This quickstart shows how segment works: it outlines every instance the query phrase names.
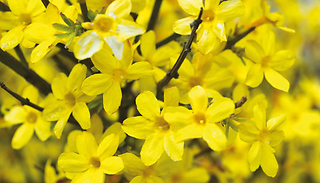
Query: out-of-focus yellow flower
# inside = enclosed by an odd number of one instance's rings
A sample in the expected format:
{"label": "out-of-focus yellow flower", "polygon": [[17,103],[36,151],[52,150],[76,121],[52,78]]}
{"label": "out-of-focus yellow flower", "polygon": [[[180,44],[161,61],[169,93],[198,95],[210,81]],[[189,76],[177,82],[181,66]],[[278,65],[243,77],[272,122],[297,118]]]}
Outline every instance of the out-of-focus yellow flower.
{"label": "out-of-focus yellow flower", "polygon": [[90,182],[103,183],[105,179],[105,174],[115,174],[121,171],[124,167],[122,159],[118,157],[114,156],[119,144],[119,136],[114,134],[109,135],[105,137],[99,145],[97,143],[94,137],[91,133],[87,132],[83,132],[78,137],[76,141],[76,145],[78,153],[71,152],[63,153],[59,156],[58,163],[59,167],[66,172],[71,173],[76,173],[71,182]]}
{"label": "out-of-focus yellow flower", "polygon": [[226,136],[222,130],[217,123],[224,119],[228,117],[233,113],[235,105],[231,99],[222,97],[214,102],[208,106],[208,98],[207,94],[204,89],[200,86],[196,86],[192,88],[189,94],[192,110],[192,111],[184,107],[168,107],[164,115],[164,119],[170,124],[178,126],[182,129],[177,132],[177,141],[182,141],[190,139],[199,138],[203,138],[208,144],[210,148],[216,151],[220,151],[227,147],[227,140]]}
{"label": "out-of-focus yellow flower", "polygon": [[[16,131],[13,137],[12,142],[12,147],[15,149],[20,149],[28,143],[35,132],[41,141],[46,141],[52,134],[50,129],[51,123],[43,120],[41,116],[41,112],[29,106],[16,106],[11,109],[11,111],[5,116],[5,120],[12,125],[16,124],[23,123]],[[24,91],[23,96],[27,98],[34,103],[38,103],[39,99],[39,93],[37,89],[29,85]]]}
{"label": "out-of-focus yellow flower", "polygon": [[175,87],[173,88],[165,89],[165,97],[164,104],[165,106],[161,112],[160,110],[160,106],[156,98],[152,92],[146,91],[140,94],[136,99],[137,108],[139,112],[142,116],[133,117],[127,118],[124,122],[122,127],[125,132],[129,135],[139,139],[145,139],[145,142],[140,152],[142,161],[147,167],[153,164],[160,158],[164,151],[169,155],[172,160],[177,161],[182,159],[183,150],[184,142],[176,142],[175,137],[175,132],[172,131],[172,128],[168,122],[164,119],[164,115],[168,106],[178,106],[179,98],[179,90]]}
{"label": "out-of-focus yellow flower", "polygon": [[264,75],[266,79],[273,87],[283,91],[288,92],[290,84],[284,77],[276,71],[284,71],[291,67],[295,61],[295,57],[293,53],[289,50],[282,50],[275,53],[275,36],[273,32],[267,32],[262,41],[261,45],[257,43],[257,42],[253,40],[249,40],[245,48],[245,56],[254,63],[249,70],[247,75],[246,82],[247,86],[256,87],[262,82]]}
{"label": "out-of-focus yellow flower", "polygon": [[81,90],[88,95],[94,96],[103,93],[103,103],[104,109],[107,113],[109,115],[117,111],[121,103],[122,95],[121,88],[121,84],[128,80],[135,80],[147,75],[152,75],[153,71],[149,63],[147,62],[139,62],[132,65],[132,52],[131,47],[129,42],[127,41],[124,46],[123,51],[123,55],[121,60],[119,60],[110,53],[106,51],[108,49],[103,49],[97,53],[92,57],[92,61],[96,68],[103,73],[93,75],[84,80]]}
{"label": "out-of-focus yellow flower", "polygon": [[262,169],[268,176],[273,177],[277,174],[278,168],[278,164],[276,159],[274,155],[275,151],[273,147],[277,146],[281,142],[284,137],[283,131],[277,128],[285,121],[285,115],[281,115],[266,121],[266,111],[263,105],[257,104],[254,108],[254,117],[248,121],[244,122],[239,126],[240,138],[244,141],[252,144],[248,154],[248,159],[250,166],[250,170],[254,171],[261,165]]}
{"label": "out-of-focus yellow flower", "polygon": [[24,29],[38,18],[41,13],[45,11],[45,8],[41,1],[42,0],[8,0],[8,5],[11,11],[7,12],[0,12],[0,29],[9,30],[0,40],[0,45],[2,50],[8,50],[13,48],[20,43],[22,43],[24,47],[28,47],[29,48],[34,46],[34,43],[30,43],[30,41],[24,40]]}
{"label": "out-of-focus yellow flower", "polygon": [[178,0],[181,7],[184,11],[191,15],[191,16],[179,20],[175,22],[174,29],[175,32],[183,35],[187,35],[191,33],[190,24],[196,19],[201,7],[203,7],[203,13],[201,18],[203,22],[200,26],[197,31],[197,40],[199,49],[202,53],[206,54],[215,49],[218,48],[222,41],[227,41],[227,36],[225,27],[225,23],[231,21],[236,18],[244,14],[245,10],[243,4],[240,0],[236,0],[224,1],[220,4],[220,0],[206,0],[203,5],[203,0],[197,0],[193,1],[187,0]]}
{"label": "out-of-focus yellow flower", "polygon": [[75,45],[74,52],[76,58],[81,59],[89,58],[95,53],[102,49],[103,45],[106,43],[111,49],[116,58],[121,59],[123,54],[124,41],[130,38],[144,33],[144,29],[136,23],[130,20],[126,19],[129,15],[131,10],[131,0],[116,0],[109,5],[107,9],[105,14],[98,14],[95,18],[93,22],[86,22],[81,25],[86,29],[91,29],[81,35],[78,41]]}
{"label": "out-of-focus yellow flower", "polygon": [[87,67],[81,64],[77,64],[72,70],[68,78],[64,73],[59,73],[54,79],[52,83],[52,90],[54,95],[57,100],[53,102],[44,109],[43,114],[43,119],[50,121],[58,121],[54,128],[54,132],[58,139],[60,138],[63,130],[72,112],[74,117],[78,122],[83,129],[87,129],[91,127],[90,117],[90,113],[86,103],[92,101],[95,96],[90,96],[86,95],[80,90],[82,83],[86,76]]}

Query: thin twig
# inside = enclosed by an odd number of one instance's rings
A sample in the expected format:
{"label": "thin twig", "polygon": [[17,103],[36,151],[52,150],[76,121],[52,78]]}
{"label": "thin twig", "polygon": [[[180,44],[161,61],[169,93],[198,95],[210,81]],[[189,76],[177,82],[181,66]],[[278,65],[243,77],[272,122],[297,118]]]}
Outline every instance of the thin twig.
{"label": "thin twig", "polygon": [[240,100],[235,103],[235,108],[239,108],[247,101],[247,97],[245,96],[243,96]]}
{"label": "thin twig", "polygon": [[191,23],[192,31],[187,42],[184,43],[184,46],[182,51],[180,54],[180,55],[172,69],[170,71],[157,85],[157,90],[158,92],[165,86],[169,83],[172,78],[178,78],[178,70],[182,64],[185,59],[187,55],[191,50],[191,45],[195,37],[196,33],[196,31],[201,23],[202,23],[201,17],[203,12],[203,8],[201,8],[198,18]]}
{"label": "thin twig", "polygon": [[82,1],[79,1],[82,14],[83,20],[86,22],[90,22],[90,19],[88,17],[88,9],[86,3],[86,1],[84,0],[80,0]]}
{"label": "thin twig", "polygon": [[28,62],[27,62],[25,57],[19,45],[17,45],[14,49],[20,60],[22,64],[24,64],[27,68],[28,66]]}
{"label": "thin twig", "polygon": [[181,36],[180,34],[174,33],[172,34],[168,37],[161,41],[157,43],[156,44],[156,48],[158,48],[174,40],[175,40]]}
{"label": "thin twig", "polygon": [[22,105],[27,105],[41,112],[42,111],[45,109],[31,102],[30,101],[28,98],[25,98],[16,93],[11,90],[2,82],[0,82],[1,88],[2,88],[15,98],[20,101]]}
{"label": "thin twig", "polygon": [[47,7],[49,4],[50,3],[49,0],[41,0],[44,6],[47,8]]}
{"label": "thin twig", "polygon": [[162,0],[155,0],[155,3],[154,4],[152,13],[147,27],[147,31],[146,32],[150,30],[153,30],[157,21],[160,9],[162,2]]}
{"label": "thin twig", "polygon": [[223,50],[223,51],[227,49],[231,49],[236,43],[246,36],[254,30],[255,30],[255,27],[252,27],[250,28],[244,32],[238,35],[232,39],[228,40],[226,45],[224,49]]}
{"label": "thin twig", "polygon": [[18,74],[23,77],[30,83],[34,86],[39,89],[40,92],[46,95],[52,92],[51,87],[49,83],[41,77],[35,72],[31,69],[27,67],[11,55],[8,53],[0,49],[0,62],[10,68]]}

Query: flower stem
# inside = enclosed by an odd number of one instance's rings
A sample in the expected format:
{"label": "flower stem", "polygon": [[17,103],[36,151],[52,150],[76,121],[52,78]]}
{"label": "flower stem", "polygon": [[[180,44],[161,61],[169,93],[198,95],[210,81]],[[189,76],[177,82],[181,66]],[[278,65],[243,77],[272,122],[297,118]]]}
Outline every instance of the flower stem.
{"label": "flower stem", "polygon": [[22,64],[24,64],[27,68],[28,66],[28,62],[27,62],[23,53],[19,45],[14,48],[14,49],[20,60]]}
{"label": "flower stem", "polygon": [[90,22],[90,19],[88,17],[88,9],[86,3],[86,1],[84,0],[79,0],[81,1],[78,0],[79,4],[80,2],[80,6],[82,14],[82,15],[84,22]]}
{"label": "flower stem", "polygon": [[6,52],[0,49],[0,62],[10,68],[18,74],[26,79],[26,80],[37,88],[38,88],[40,92],[46,95],[50,93],[51,93],[51,88],[50,84],[41,77],[35,72],[31,69],[27,67],[23,64],[14,58],[13,56]]}
{"label": "flower stem", "polygon": [[0,83],[1,87],[2,88],[15,98],[20,101],[22,105],[27,105],[41,112],[42,111],[45,109],[31,102],[30,101],[28,98],[25,98],[16,93],[11,90],[2,82]]}
{"label": "flower stem", "polygon": [[203,8],[201,8],[198,18],[191,23],[192,31],[187,42],[184,43],[184,46],[182,51],[174,66],[173,67],[167,74],[157,85],[157,90],[158,92],[165,86],[169,83],[172,78],[178,78],[178,71],[180,67],[185,59],[187,55],[191,50],[191,45],[195,37],[196,33],[196,31],[201,23],[202,23],[201,17],[203,12]]}
{"label": "flower stem", "polygon": [[146,32],[150,30],[153,30],[157,21],[160,9],[162,2],[162,0],[155,0],[155,3],[154,4],[152,13],[147,27],[147,31]]}
{"label": "flower stem", "polygon": [[7,5],[2,2],[0,2],[0,11],[5,11],[3,12],[7,11],[10,11],[10,9]]}
{"label": "flower stem", "polygon": [[181,36],[180,34],[174,33],[172,34],[168,37],[161,41],[157,43],[156,44],[156,48],[158,48],[174,40],[175,40]]}
{"label": "flower stem", "polygon": [[246,36],[254,30],[255,30],[256,27],[250,27],[250,28],[242,33],[237,35],[237,36],[232,39],[228,40],[226,45],[224,49],[223,50],[223,51],[227,49],[231,49],[236,43]]}

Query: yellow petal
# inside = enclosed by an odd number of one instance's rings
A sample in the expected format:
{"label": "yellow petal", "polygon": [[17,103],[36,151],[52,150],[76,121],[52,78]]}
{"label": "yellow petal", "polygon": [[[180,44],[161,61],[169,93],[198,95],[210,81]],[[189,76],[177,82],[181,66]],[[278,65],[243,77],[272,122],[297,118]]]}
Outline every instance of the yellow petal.
{"label": "yellow petal", "polygon": [[173,133],[170,133],[164,136],[164,148],[166,152],[171,159],[175,161],[179,161],[182,160],[182,157],[184,149],[184,143],[182,142],[177,143],[174,137]]}
{"label": "yellow petal", "polygon": [[31,54],[31,62],[34,63],[38,62],[39,61],[46,56],[49,51],[53,48],[54,48],[57,43],[56,43],[54,39],[53,41],[51,38],[51,40],[47,40],[42,42],[37,46],[34,48]]}
{"label": "yellow petal", "polygon": [[72,182],[91,182],[89,183],[96,182],[105,182],[105,175],[103,171],[99,168],[90,167],[85,171],[80,172],[76,174],[75,175],[72,179]]}
{"label": "yellow petal", "polygon": [[12,124],[16,124],[24,122],[26,118],[28,113],[27,112],[25,108],[21,106],[17,106],[13,107],[10,111],[10,112],[5,115],[4,120]]}
{"label": "yellow petal", "polygon": [[145,58],[152,58],[153,54],[155,54],[156,48],[155,46],[156,42],[156,37],[154,31],[148,31],[148,32],[142,35],[141,38],[141,47],[140,45],[142,56]]}
{"label": "yellow petal", "polygon": [[183,177],[186,182],[187,183],[192,183],[196,182],[201,183],[209,182],[210,178],[210,177],[207,170],[204,168],[199,168],[196,167],[192,168],[192,169],[188,171],[183,174]]}
{"label": "yellow petal", "polygon": [[204,22],[198,30],[197,39],[197,44],[200,52],[204,54],[208,54],[210,51],[214,51],[218,49],[220,47],[221,43],[220,39],[218,37],[213,30],[213,28],[212,24],[205,23]]}
{"label": "yellow petal", "polygon": [[183,141],[196,138],[200,138],[203,137],[203,127],[197,124],[191,124],[186,126],[177,132],[176,140],[179,141]]}
{"label": "yellow petal", "polygon": [[219,6],[220,0],[206,0],[205,3],[205,8],[203,9],[208,10],[206,9],[211,10],[217,10],[215,9]]}
{"label": "yellow petal", "polygon": [[[26,7],[26,11],[31,13],[31,16],[34,17],[40,14],[46,10],[46,9],[41,1],[30,0],[32,1],[28,1],[28,3]],[[51,4],[50,2],[49,5]]]}
{"label": "yellow petal", "polygon": [[252,66],[248,72],[246,79],[246,84],[251,87],[256,87],[260,85],[263,79],[263,71],[261,65],[262,64],[256,64],[252,65]]}
{"label": "yellow petal", "polygon": [[249,59],[255,63],[260,63],[262,62],[262,58],[265,54],[263,49],[256,41],[252,40],[248,40],[247,43],[246,47],[245,48],[245,56]]}
{"label": "yellow petal", "polygon": [[221,41],[227,41],[227,38],[225,30],[225,26],[223,21],[217,20],[218,21],[214,21],[214,23],[212,27],[213,27],[213,30],[215,34],[219,39]]}
{"label": "yellow petal", "polygon": [[191,28],[190,24],[197,18],[195,17],[187,17],[176,21],[174,24],[173,28],[174,32],[182,35],[189,35],[191,32]]}
{"label": "yellow petal", "polygon": [[[123,142],[126,137],[126,135],[123,130],[121,124],[122,123],[116,122],[115,123],[111,125],[111,126],[106,129],[101,138],[104,138],[105,137],[111,134],[114,134],[119,136],[119,144]],[[102,140],[104,139],[100,139]]]}
{"label": "yellow petal", "polygon": [[236,18],[237,17],[244,15],[245,11],[245,8],[242,2],[243,1],[237,0],[232,0],[230,1],[224,1],[218,6],[217,15],[219,18],[220,19],[224,20],[225,22],[230,21]]}
{"label": "yellow petal", "polygon": [[119,60],[123,59],[122,58],[124,46],[124,43],[122,41],[118,40],[119,39],[115,36],[109,36],[104,38],[105,42],[108,44],[112,51],[115,57]]}
{"label": "yellow petal", "polygon": [[221,99],[216,101],[209,106],[206,112],[206,115],[209,120],[208,122],[213,123],[218,122],[230,116],[234,111],[235,106],[233,102],[230,98],[223,98]]}
{"label": "yellow petal", "polygon": [[268,144],[272,147],[275,147],[280,144],[282,140],[283,140],[285,136],[283,131],[274,131],[269,134],[270,141],[269,141],[270,143]]}
{"label": "yellow petal", "polygon": [[158,102],[158,101],[153,93],[149,91],[146,91],[142,93],[136,98],[136,101],[137,109],[142,116],[150,120],[154,120],[156,117],[160,115],[160,106]]}
{"label": "yellow petal", "polygon": [[53,131],[54,131],[55,134],[58,139],[60,139],[62,132],[63,131],[66,124],[68,120],[71,113],[71,111],[66,111],[60,118],[56,124]]}
{"label": "yellow petal", "polygon": [[260,132],[256,127],[254,124],[254,121],[243,122],[238,128],[239,130],[239,135],[241,140],[245,142],[252,143],[258,140],[258,139]]}
{"label": "yellow petal", "polygon": [[145,31],[143,27],[136,23],[135,22],[124,19],[122,19],[120,24],[118,24],[117,29],[118,31],[119,29],[119,35],[120,41],[124,41],[132,37],[143,34]]}
{"label": "yellow petal", "polygon": [[290,84],[286,78],[285,78],[280,74],[276,71],[272,69],[266,69],[265,72],[265,76],[267,81],[275,88],[281,90],[285,92],[288,92],[290,85]]}
{"label": "yellow petal", "polygon": [[70,91],[75,91],[76,89],[80,89],[81,85],[84,80],[86,76],[87,68],[84,64],[76,64],[71,71],[67,80],[67,89]]}
{"label": "yellow petal", "polygon": [[74,117],[80,125],[82,129],[89,129],[91,127],[90,114],[89,110],[86,104],[82,102],[77,102],[74,108],[72,113]]}
{"label": "yellow petal", "polygon": [[42,111],[42,116],[43,120],[48,121],[56,121],[58,120],[67,112],[68,108],[65,104],[64,102],[56,101],[45,107],[43,113]]}
{"label": "yellow petal", "polygon": [[248,160],[250,165],[250,169],[252,172],[256,170],[257,168],[258,170],[258,168],[261,163],[261,159],[263,158],[262,155],[262,149],[261,145],[262,146],[260,142],[258,141],[254,143],[253,144],[250,149],[248,153]]}
{"label": "yellow petal", "polygon": [[175,87],[166,88],[164,92],[164,107],[173,106],[178,106],[179,102],[179,92],[178,88],[174,86]]}
{"label": "yellow petal", "polygon": [[54,34],[56,34],[56,30],[50,25],[43,23],[35,22],[31,24],[24,29],[24,34],[25,38],[33,42],[38,43],[38,44],[47,40],[56,39],[56,37],[54,37]]}
{"label": "yellow petal", "polygon": [[41,118],[41,116],[38,116],[38,121],[36,122],[35,131],[37,135],[41,141],[45,141],[52,135],[51,130],[51,123],[46,121],[43,121]]}
{"label": "yellow petal", "polygon": [[13,49],[15,47],[22,41],[23,37],[23,30],[22,32],[23,26],[19,26],[12,29],[3,36],[0,41],[1,49],[5,51],[11,49]]}
{"label": "yellow petal", "polygon": [[149,166],[153,164],[159,159],[163,152],[164,151],[163,136],[161,133],[155,133],[147,137],[147,138],[142,148],[140,153],[142,162],[147,166]]}
{"label": "yellow petal", "polygon": [[282,124],[283,124],[286,119],[286,115],[284,114],[283,114],[279,116],[268,120],[267,125],[268,130],[271,131],[275,130]]}
{"label": "yellow petal", "polygon": [[220,151],[226,148],[227,143],[227,139],[225,134],[224,133],[221,128],[220,128],[215,124],[207,124],[203,131],[203,139],[208,143],[209,147],[215,151]]}
{"label": "yellow petal", "polygon": [[82,172],[88,169],[89,167],[89,162],[87,158],[79,154],[73,153],[74,152],[70,152],[66,153],[61,153],[58,159],[58,166],[63,170],[67,172]]}
{"label": "yellow petal", "polygon": [[112,82],[111,76],[107,74],[94,74],[85,79],[82,85],[81,89],[84,93],[88,95],[93,96],[103,93],[111,86]]}
{"label": "yellow petal", "polygon": [[287,50],[282,50],[280,51],[279,51],[272,56],[271,59],[268,64],[270,67],[277,71],[284,71],[288,69],[294,64],[295,60],[295,55],[291,52],[293,51]]}
{"label": "yellow petal", "polygon": [[263,105],[262,106],[259,102],[257,105],[255,105],[253,110],[254,114],[254,121],[257,128],[261,131],[265,130],[266,128],[266,110]]}
{"label": "yellow petal", "polygon": [[9,0],[8,2],[8,6],[9,6],[11,11],[16,15],[18,16],[26,11],[27,1],[21,0],[17,0],[13,1]]}
{"label": "yellow petal", "polygon": [[262,45],[261,45],[266,55],[273,55],[275,50],[275,34],[271,31],[269,31],[265,33],[265,35],[262,40]]}
{"label": "yellow petal", "polygon": [[135,155],[131,153],[125,153],[118,156],[123,160],[124,166],[125,167],[124,172],[133,175],[138,175],[142,174],[143,170],[145,169],[145,165],[142,162],[140,158],[139,158]]}
{"label": "yellow petal", "polygon": [[154,132],[154,129],[151,122],[144,117],[140,116],[135,116],[137,117],[131,117],[126,119],[123,123],[122,128],[125,132],[126,133],[131,136],[140,139],[146,139],[147,137],[148,136]]}
{"label": "yellow petal", "polygon": [[178,0],[178,2],[181,8],[186,12],[191,15],[194,15],[195,16],[199,14],[201,6],[202,8],[203,6],[203,1],[201,0]]}
{"label": "yellow petal", "polygon": [[75,45],[74,52],[76,58],[82,60],[90,57],[95,53],[102,49],[103,45],[103,41],[99,35],[96,32],[92,31],[87,31],[81,35],[78,41]]}
{"label": "yellow petal", "polygon": [[152,75],[153,73],[152,67],[151,67],[150,63],[146,62],[138,62],[129,66],[129,67],[127,71],[127,79],[134,80],[136,80],[144,76]]}
{"label": "yellow petal", "polygon": [[12,139],[12,140],[11,144],[13,149],[20,149],[28,143],[33,135],[34,131],[34,125],[27,123],[23,124],[16,130],[16,131]]}
{"label": "yellow petal", "polygon": [[121,19],[119,18],[124,18],[130,14],[131,10],[131,1],[129,0],[117,0],[113,2],[108,6],[108,7],[105,14],[114,18]]}
{"label": "yellow petal", "polygon": [[91,133],[84,131],[83,130],[82,134],[77,137],[76,144],[77,149],[79,153],[85,157],[89,158],[93,156],[95,156],[98,146],[96,141],[94,137]]}
{"label": "yellow petal", "polygon": [[114,81],[113,81],[112,85],[109,88],[104,94],[103,92],[103,102],[104,110],[108,113],[106,114],[110,115],[117,111],[121,103],[122,95],[120,84]]}
{"label": "yellow petal", "polygon": [[200,85],[194,87],[190,90],[189,95],[190,100],[192,109],[194,112],[195,113],[204,113],[206,111],[208,103],[208,97],[206,92]]}
{"label": "yellow petal", "polygon": [[112,71],[116,68],[117,68],[118,61],[113,57],[112,52],[107,44],[104,44],[103,48],[92,56],[92,61],[94,65],[95,65],[97,69],[103,73],[108,74],[112,73]]}
{"label": "yellow petal", "polygon": [[276,159],[274,155],[268,146],[270,145],[266,144],[262,146],[262,148],[263,154],[261,158],[261,167],[265,174],[271,177],[275,177],[277,173],[278,169],[278,164]]}
{"label": "yellow petal", "polygon": [[102,159],[101,165],[100,167],[103,172],[107,174],[115,174],[121,171],[124,167],[124,165],[122,159],[119,157],[108,157],[103,160]]}
{"label": "yellow petal", "polygon": [[114,155],[118,147],[119,143],[119,135],[113,134],[109,134],[111,135],[106,136],[101,142],[98,147],[97,151],[97,155],[99,156],[101,160],[105,160],[104,159],[113,155]]}
{"label": "yellow petal", "polygon": [[67,76],[63,73],[58,73],[54,79],[53,80],[51,86],[54,96],[58,99],[63,100],[68,91],[67,88],[67,80],[68,80]]}

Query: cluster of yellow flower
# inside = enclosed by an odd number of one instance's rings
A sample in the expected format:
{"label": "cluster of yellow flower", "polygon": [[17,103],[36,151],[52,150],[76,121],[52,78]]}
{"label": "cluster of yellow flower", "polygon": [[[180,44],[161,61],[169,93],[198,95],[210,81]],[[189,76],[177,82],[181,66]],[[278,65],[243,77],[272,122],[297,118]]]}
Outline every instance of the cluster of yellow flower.
{"label": "cluster of yellow flower", "polygon": [[[312,50],[314,44],[319,44],[320,15],[320,2],[313,7],[307,3],[288,0],[226,0],[46,0],[0,0],[0,62],[8,67],[0,67],[1,94],[0,133],[4,146],[8,140],[15,151],[7,149],[0,152],[1,156],[6,157],[12,152],[11,163],[5,158],[0,167],[11,167],[0,171],[0,181],[27,182],[111,182],[154,183],[169,182],[193,183],[218,182],[245,182],[265,180],[276,177],[274,181],[293,182],[320,181],[320,177],[316,172],[320,171],[320,146],[317,141],[320,133],[320,81],[315,77],[319,63],[311,63],[320,55]],[[302,17],[299,7],[309,8],[311,13]],[[278,7],[284,14],[271,11]],[[288,21],[288,27],[284,27],[285,17]],[[264,173],[256,171],[260,166]],[[308,17],[309,23],[302,24]],[[312,38],[305,39],[306,34]],[[34,131],[38,138],[33,137]]]}

